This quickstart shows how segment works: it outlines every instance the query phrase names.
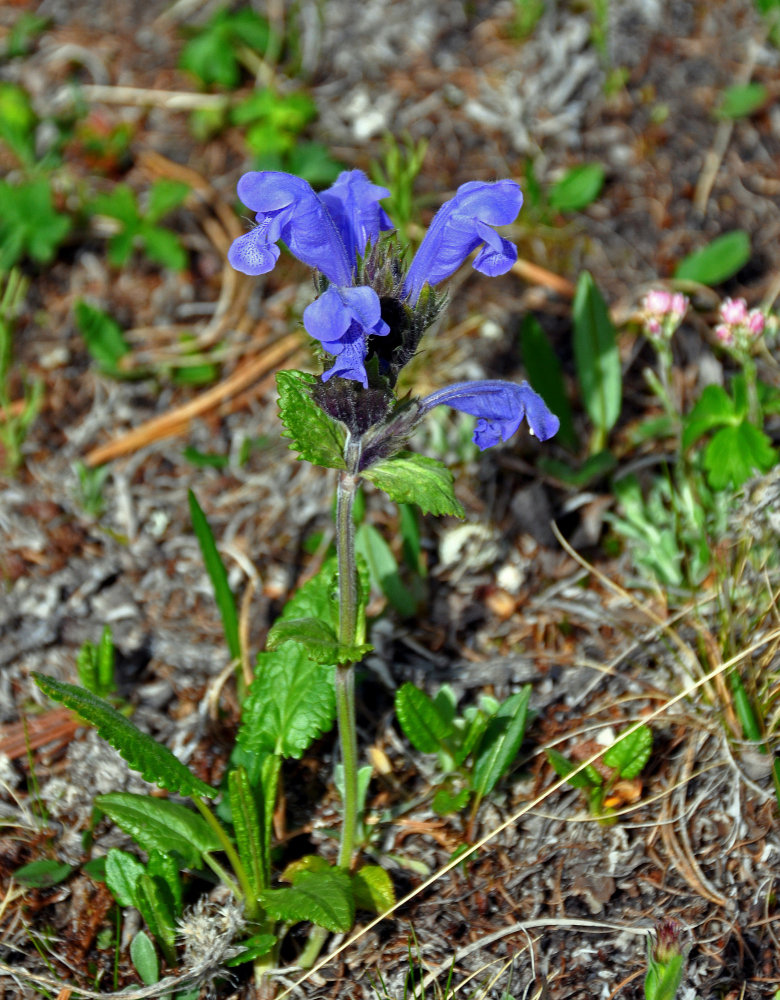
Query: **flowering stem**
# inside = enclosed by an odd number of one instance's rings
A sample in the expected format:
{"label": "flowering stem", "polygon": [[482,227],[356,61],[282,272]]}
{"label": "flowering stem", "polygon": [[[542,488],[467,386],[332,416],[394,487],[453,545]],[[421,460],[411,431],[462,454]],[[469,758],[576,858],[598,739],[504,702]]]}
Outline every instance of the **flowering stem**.
{"label": "flowering stem", "polygon": [[[355,547],[355,530],[352,511],[359,478],[356,471],[360,454],[360,442],[348,438],[345,450],[347,469],[340,473],[337,492],[336,535],[338,566],[338,601],[339,607],[338,640],[340,644],[349,645],[355,643],[359,597]],[[338,866],[350,868],[356,835],[358,800],[357,761],[357,742],[354,699],[354,664],[337,664],[335,678],[336,710],[338,722],[344,782],[344,811],[338,860]]]}

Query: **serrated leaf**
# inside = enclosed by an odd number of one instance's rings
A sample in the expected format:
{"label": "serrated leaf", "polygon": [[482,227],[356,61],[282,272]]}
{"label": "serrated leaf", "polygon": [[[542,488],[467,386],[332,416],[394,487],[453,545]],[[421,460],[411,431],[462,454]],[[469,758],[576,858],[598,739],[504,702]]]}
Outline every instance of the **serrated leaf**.
{"label": "serrated leaf", "polygon": [[[597,199],[604,183],[605,173],[604,167],[599,162],[579,165],[567,171],[563,177],[553,185],[549,193],[548,200],[551,207],[563,212],[569,212],[578,211],[586,207]],[[548,405],[553,406],[548,400]]]}
{"label": "serrated leaf", "polygon": [[630,780],[638,776],[645,766],[651,754],[653,741],[652,732],[647,726],[643,725],[633,732],[618,739],[616,743],[605,752],[603,759],[606,765],[616,770],[621,778]]}
{"label": "serrated leaf", "polygon": [[675,270],[675,279],[693,281],[706,285],[717,285],[735,274],[749,261],[751,251],[749,234],[743,230],[735,230],[718,237],[706,246],[692,253],[683,259]]}
{"label": "serrated leaf", "polygon": [[558,416],[561,424],[556,439],[571,450],[577,450],[579,443],[574,425],[573,416],[560,362],[541,324],[529,313],[524,318],[521,326],[520,335],[521,348],[524,366],[530,383],[545,401],[551,412]]}
{"label": "serrated leaf", "polygon": [[71,865],[51,859],[39,859],[16,869],[13,873],[13,878],[18,882],[23,885],[35,888],[46,888],[56,885],[68,878],[74,869]]}
{"label": "serrated leaf", "polygon": [[405,451],[383,460],[363,471],[362,475],[388,494],[397,503],[416,503],[424,513],[465,517],[465,511],[454,495],[452,472],[439,460]]}
{"label": "serrated leaf", "polygon": [[188,495],[192,524],[214,592],[216,601],[221,615],[226,640],[231,658],[237,661],[241,660],[241,648],[238,615],[234,598],[230,588],[226,569],[219,553],[213,533],[193,491],[188,489]]}
{"label": "serrated leaf", "polygon": [[269,916],[287,922],[311,921],[333,932],[346,932],[353,926],[355,906],[351,880],[347,871],[331,868],[320,871],[301,871],[292,887],[264,891],[259,898]]}
{"label": "serrated leaf", "polygon": [[165,853],[155,849],[149,853],[149,861],[147,867],[147,873],[153,878],[161,879],[165,884],[170,895],[173,908],[173,915],[177,917],[181,916],[183,903],[183,889],[179,865],[171,854]]}
{"label": "serrated leaf", "polygon": [[230,772],[228,779],[229,800],[232,820],[239,857],[246,871],[255,896],[269,885],[270,860],[265,849],[264,825],[258,806],[258,802],[250,785],[247,772],[242,765]]}
{"label": "serrated leaf", "polygon": [[388,873],[382,867],[371,865],[365,865],[352,876],[352,887],[356,907],[368,910],[378,915],[383,913],[396,903],[396,899],[393,884]]}
{"label": "serrated leaf", "polygon": [[306,650],[310,658],[321,664],[341,664],[360,661],[374,647],[367,643],[361,644],[345,645],[340,643],[332,627],[319,619],[309,617],[277,621],[269,632],[267,639],[267,648],[272,651],[286,642],[292,641],[300,643]]}
{"label": "serrated leaf", "polygon": [[747,420],[743,419],[738,425],[723,428],[715,433],[704,453],[704,464],[707,471],[708,482],[713,489],[720,490],[730,485],[735,488],[739,487],[756,473],[769,471],[778,461],[778,452],[772,447],[769,437]]}
{"label": "serrated leaf", "polygon": [[187,867],[200,867],[203,854],[222,850],[222,845],[215,833],[202,817],[181,804],[140,794],[115,792],[95,797],[95,804],[104,812],[141,847],[148,852],[156,849],[164,853],[177,852]]}
{"label": "serrated leaf", "polygon": [[453,726],[427,694],[412,684],[407,682],[396,692],[395,709],[400,724],[405,734],[414,747],[424,753],[436,753],[441,749],[443,744],[453,733]]}
{"label": "serrated leaf", "polygon": [[471,790],[468,788],[463,788],[456,792],[452,793],[444,786],[439,788],[434,796],[432,804],[432,808],[435,813],[442,816],[454,813],[459,812],[467,805],[471,796]]}
{"label": "serrated leaf", "polygon": [[156,263],[174,270],[183,270],[187,265],[187,255],[178,238],[172,231],[159,227],[144,225],[141,236],[147,256]]}
{"label": "serrated leaf", "polygon": [[291,439],[290,448],[298,452],[299,460],[306,460],[316,465],[344,470],[346,466],[343,456],[346,438],[346,427],[330,417],[313,401],[311,393],[316,381],[314,376],[294,370],[285,370],[277,373],[276,379],[279,396],[279,415],[286,429],[283,435]]}
{"label": "serrated leaf", "polygon": [[111,848],[108,853],[105,866],[105,877],[107,886],[119,904],[124,907],[136,905],[136,898],[135,887],[139,877],[146,872],[143,864],[131,854],[116,848]]}
{"label": "serrated leaf", "polygon": [[136,884],[136,905],[153,936],[161,948],[168,964],[176,965],[176,954],[175,945],[176,927],[172,899],[167,885],[163,879],[144,873],[139,878]]}
{"label": "serrated leaf", "polygon": [[191,187],[186,183],[169,178],[162,178],[154,182],[150,189],[146,218],[149,222],[156,223],[165,215],[181,204],[186,199]]}
{"label": "serrated leaf", "polygon": [[137,771],[148,781],[183,796],[215,797],[218,793],[195,775],[173,755],[171,751],[137,728],[107,702],[85,690],[34,672],[33,677],[37,685],[45,694],[74,711],[84,720],[95,726],[99,735],[118,751],[132,769]]}
{"label": "serrated leaf", "polygon": [[143,931],[139,931],[132,940],[130,947],[131,960],[143,983],[147,985],[152,985],[158,982],[160,977],[159,962],[155,947],[148,935]]}
{"label": "serrated leaf", "polygon": [[615,424],[620,413],[622,398],[622,374],[615,330],[610,318],[603,298],[589,273],[585,271],[580,275],[573,304],[573,346],[583,405],[602,440]]}
{"label": "serrated leaf", "polygon": [[532,689],[530,684],[503,702],[489,721],[480,744],[474,767],[472,782],[473,789],[480,799],[491,792],[499,780],[507,771],[515,759],[523,739],[527,722],[529,701]]}

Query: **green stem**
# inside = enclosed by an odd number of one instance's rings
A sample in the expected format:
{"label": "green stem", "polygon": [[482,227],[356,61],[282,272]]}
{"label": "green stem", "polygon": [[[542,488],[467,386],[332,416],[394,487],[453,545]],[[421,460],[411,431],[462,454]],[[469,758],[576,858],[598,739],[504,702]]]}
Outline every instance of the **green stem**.
{"label": "green stem", "polygon": [[[199,811],[218,838],[236,876],[240,887],[240,892],[237,891],[238,887],[223,874],[219,876],[233,893],[241,903],[240,893],[243,893],[246,916],[250,920],[257,919],[258,905],[247,873],[232,842],[214,814],[202,799],[193,794],[192,799]],[[209,863],[213,868],[213,858]]]}
{"label": "green stem", "polygon": [[[355,545],[355,529],[352,512],[359,479],[357,471],[360,454],[360,442],[348,439],[345,447],[346,471],[340,473],[337,492],[336,535],[338,566],[338,599],[339,607],[338,642],[344,645],[354,644],[356,635],[359,598]],[[358,803],[357,744],[354,698],[354,669],[352,663],[336,666],[335,687],[337,716],[344,773],[344,811],[338,860],[338,866],[349,869],[351,863],[356,837]]]}
{"label": "green stem", "polygon": [[743,368],[747,395],[748,407],[748,418],[754,426],[761,427],[761,410],[758,397],[757,382],[757,367],[755,362],[751,356],[746,353],[743,359]]}

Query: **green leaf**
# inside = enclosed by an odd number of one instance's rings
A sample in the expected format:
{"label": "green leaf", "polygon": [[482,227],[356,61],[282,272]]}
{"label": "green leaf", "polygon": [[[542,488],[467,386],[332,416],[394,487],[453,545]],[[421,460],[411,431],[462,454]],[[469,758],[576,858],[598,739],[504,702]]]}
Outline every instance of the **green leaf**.
{"label": "green leaf", "polygon": [[0,180],[0,271],[8,271],[26,255],[41,264],[48,264],[53,258],[57,248],[71,228],[71,220],[54,210],[51,190],[48,179],[42,178],[17,185],[12,185]]}
{"label": "green leaf", "polygon": [[132,940],[130,947],[130,955],[134,966],[144,984],[152,985],[158,982],[160,977],[159,960],[153,943],[144,931],[139,931]]}
{"label": "green leaf", "polygon": [[90,305],[82,299],[75,305],[75,317],[77,325],[84,339],[88,351],[104,372],[115,376],[121,374],[119,367],[120,359],[129,353],[130,349],[125,340],[119,324],[106,312]]}
{"label": "green leaf", "polygon": [[163,881],[170,897],[174,917],[180,917],[183,909],[183,888],[179,866],[172,854],[164,853],[155,849],[150,852],[147,872],[152,878]]}
{"label": "green leaf", "polygon": [[751,251],[749,234],[742,230],[735,230],[718,237],[706,246],[685,257],[676,268],[674,278],[680,280],[694,281],[706,285],[716,285],[733,276],[749,261]]}
{"label": "green leaf", "polygon": [[213,533],[193,491],[189,489],[188,496],[192,523],[214,591],[217,604],[222,618],[224,631],[231,659],[239,662],[242,654],[240,641],[238,616],[234,599],[230,589],[226,570],[218,551]]}
{"label": "green leaf", "polygon": [[364,471],[363,476],[388,494],[397,503],[416,503],[425,514],[464,516],[465,512],[454,493],[452,473],[443,463],[435,459],[405,451],[377,463]]}
{"label": "green leaf", "polygon": [[139,877],[135,887],[136,905],[170,965],[176,965],[176,952],[175,948],[176,926],[173,904],[168,887],[164,881],[145,873]]}
{"label": "green leaf", "polygon": [[279,397],[279,409],[280,417],[286,429],[282,435],[291,439],[290,448],[298,452],[298,458],[323,467],[341,469],[346,468],[343,455],[346,438],[346,427],[326,414],[312,399],[312,389],[316,382],[315,376],[293,370],[278,371],[276,378]]}
{"label": "green leaf", "polygon": [[127,762],[132,769],[138,771],[147,781],[155,783],[160,787],[184,796],[215,797],[217,792],[196,776],[165,747],[137,728],[108,703],[85,690],[34,672],[33,677],[38,686],[45,694],[74,711],[84,720],[95,726],[100,736],[112,745]]}
{"label": "green leaf", "polygon": [[443,715],[441,710],[427,694],[412,684],[407,682],[396,692],[395,703],[396,715],[405,734],[415,748],[424,753],[435,753],[442,749],[443,743],[453,734],[453,723]]}
{"label": "green leaf", "polygon": [[156,263],[174,270],[184,270],[187,265],[187,255],[178,238],[172,231],[158,227],[144,226],[141,235],[147,256]]}
{"label": "green leaf", "polygon": [[300,871],[293,887],[268,890],[260,894],[261,903],[272,918],[291,923],[309,920],[333,932],[346,932],[353,926],[355,905],[350,876],[347,872],[339,869],[330,869],[319,871]]}
{"label": "green leaf", "polygon": [[571,212],[578,211],[586,207],[597,199],[603,186],[605,178],[605,171],[602,165],[597,163],[579,165],[567,171],[563,177],[553,185],[549,193],[548,200],[551,207],[562,212]]}
{"label": "green leaf", "polygon": [[438,815],[446,815],[459,812],[467,805],[471,796],[471,789],[467,788],[463,788],[456,792],[452,793],[444,785],[436,791],[432,804],[432,809]]}
{"label": "green leaf", "polygon": [[749,116],[762,109],[768,100],[769,93],[766,86],[759,82],[749,82],[751,83],[730,86],[724,92],[716,112],[718,117],[732,119]]}
{"label": "green leaf", "polygon": [[646,1000],[675,1000],[684,972],[684,954],[678,954],[663,963],[650,959],[644,986]]}
{"label": "green leaf", "polygon": [[131,232],[137,231],[141,221],[135,194],[127,184],[116,184],[109,193],[101,193],[95,196],[91,204],[92,211],[97,214],[115,218],[124,223],[125,228]]}
{"label": "green leaf", "polygon": [[778,461],[778,452],[772,446],[769,438],[746,418],[737,425],[723,428],[713,436],[704,453],[704,461],[709,485],[716,490],[721,490],[730,485],[736,489],[756,473],[768,472]]}
{"label": "green leaf", "polygon": [[71,865],[51,859],[40,859],[29,863],[13,871],[13,878],[22,885],[35,888],[47,888],[58,884],[68,878],[74,869]]}
{"label": "green leaf", "polygon": [[571,450],[577,450],[579,443],[574,424],[572,411],[567,392],[560,363],[543,328],[533,315],[529,313],[524,317],[519,335],[523,360],[530,384],[542,397],[549,408],[560,419],[560,428],[556,439]]}
{"label": "green leaf", "polygon": [[561,777],[567,779],[568,784],[575,788],[589,790],[601,787],[603,780],[600,775],[591,765],[576,774],[571,773],[576,769],[576,765],[568,760],[563,754],[553,748],[549,748],[545,752],[548,760],[556,773]]}
{"label": "green leaf", "polygon": [[615,769],[621,778],[630,780],[638,776],[645,766],[651,754],[653,741],[652,732],[647,726],[643,725],[631,733],[618,739],[616,743],[605,752],[603,759],[607,766]]}
{"label": "green leaf", "polygon": [[614,455],[606,449],[591,455],[576,469],[567,463],[545,456],[541,457],[538,462],[538,467],[547,474],[560,480],[562,483],[582,489],[603,478],[615,469],[617,461]]}
{"label": "green leaf", "polygon": [[308,617],[298,619],[280,620],[276,622],[269,632],[267,639],[267,648],[272,651],[285,642],[294,641],[303,645],[311,658],[320,664],[341,664],[360,661],[374,647],[368,643],[348,645],[339,643],[336,634],[330,625],[318,619]]}
{"label": "green leaf", "polygon": [[106,859],[105,872],[105,878],[107,886],[119,904],[124,907],[136,906],[136,897],[135,886],[140,876],[145,873],[145,869],[139,860],[129,853],[116,848],[110,848]]}
{"label": "green leaf", "polygon": [[276,935],[261,933],[241,941],[235,942],[236,946],[244,949],[240,954],[224,963],[229,967],[235,967],[269,954],[277,942]]}
{"label": "green leaf", "polygon": [[721,386],[713,385],[708,385],[704,389],[699,399],[685,420],[682,438],[682,445],[684,449],[688,448],[706,433],[720,426],[734,424],[739,420],[733,401]]}
{"label": "green leaf", "polygon": [[502,703],[498,710],[488,723],[485,733],[480,743],[477,757],[475,761],[472,783],[475,793],[480,799],[491,792],[500,778],[504,775],[516,758],[525,733],[528,714],[528,706],[532,688],[529,684]]}
{"label": "green leaf", "polygon": [[573,305],[573,320],[574,324],[573,345],[583,404],[599,435],[599,442],[605,442],[608,431],[615,425],[620,413],[622,396],[622,376],[615,330],[609,317],[606,305],[590,274],[586,271],[581,274],[578,282]]}
{"label": "green leaf", "polygon": [[148,206],[145,217],[148,222],[155,223],[184,202],[190,190],[190,186],[186,183],[168,178],[162,178],[154,182],[150,189]]}
{"label": "green leaf", "polygon": [[267,854],[264,832],[264,825],[253,790],[250,785],[247,772],[243,766],[239,766],[230,772],[228,779],[229,798],[231,814],[239,857],[246,871],[255,896],[264,889],[268,888],[270,868],[270,859]]}
{"label": "green leaf", "polygon": [[355,541],[356,552],[366,560],[372,581],[383,592],[397,612],[404,617],[411,617],[416,613],[417,605],[413,595],[400,578],[396,561],[391,549],[378,530],[372,525],[363,522],[356,532]]}
{"label": "green leaf", "polygon": [[97,796],[94,803],[147,852],[156,849],[164,853],[177,852],[187,867],[199,867],[202,863],[202,854],[222,850],[222,844],[215,833],[202,817],[179,803],[140,794],[115,792]]}
{"label": "green leaf", "polygon": [[356,907],[370,911],[379,915],[395,904],[396,900],[393,884],[388,873],[382,867],[371,865],[363,865],[352,877],[352,887]]}

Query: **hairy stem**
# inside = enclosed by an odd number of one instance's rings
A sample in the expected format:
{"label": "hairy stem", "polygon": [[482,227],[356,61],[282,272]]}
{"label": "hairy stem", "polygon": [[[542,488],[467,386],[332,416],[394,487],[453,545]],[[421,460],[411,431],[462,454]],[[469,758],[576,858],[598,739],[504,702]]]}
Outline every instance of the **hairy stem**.
{"label": "hairy stem", "polygon": [[[359,478],[357,471],[361,444],[348,439],[345,450],[347,469],[340,473],[337,492],[336,535],[338,566],[338,600],[339,608],[338,639],[340,644],[353,644],[356,636],[359,598],[355,546],[355,528],[352,513]],[[354,669],[352,663],[337,665],[335,680],[336,707],[344,775],[344,809],[338,863],[339,867],[350,868],[355,843],[358,807],[357,748],[354,697]]]}

